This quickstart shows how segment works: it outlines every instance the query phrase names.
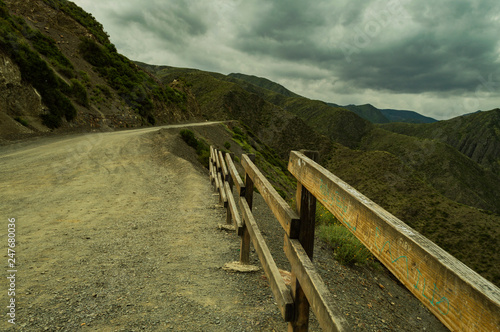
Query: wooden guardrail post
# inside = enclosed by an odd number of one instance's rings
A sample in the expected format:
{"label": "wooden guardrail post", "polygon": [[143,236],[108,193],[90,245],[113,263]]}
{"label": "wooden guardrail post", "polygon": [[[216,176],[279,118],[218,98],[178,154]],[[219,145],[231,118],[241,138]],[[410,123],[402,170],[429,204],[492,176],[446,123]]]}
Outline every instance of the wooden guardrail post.
{"label": "wooden guardrail post", "polygon": [[[243,264],[249,264],[250,260],[249,258],[250,248],[250,234],[245,224],[243,228],[243,233],[241,237],[240,256],[240,262]],[[250,176],[245,171],[245,199],[251,211],[252,208],[253,198],[254,183]],[[253,163],[255,160],[255,155],[249,153],[248,157]]]}
{"label": "wooden guardrail post", "polygon": [[[311,260],[313,259],[316,204],[316,199],[299,181],[297,184],[296,201],[297,209],[300,219],[299,235],[298,240]],[[289,322],[288,329],[291,332],[308,331],[308,327],[310,307],[308,300],[294,272],[292,270],[292,283],[291,288],[294,301],[294,317],[293,321]],[[316,151],[304,151],[303,149],[302,153],[316,162],[319,158],[319,153]]]}

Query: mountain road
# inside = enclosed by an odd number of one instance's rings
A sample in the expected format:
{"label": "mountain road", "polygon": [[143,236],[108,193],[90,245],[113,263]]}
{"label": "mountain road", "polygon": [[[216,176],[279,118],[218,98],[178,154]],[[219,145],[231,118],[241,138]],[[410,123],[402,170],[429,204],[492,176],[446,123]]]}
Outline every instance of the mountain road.
{"label": "mountain road", "polygon": [[[9,270],[15,270],[15,296],[8,296],[9,280],[4,277],[0,281],[2,315],[1,330],[14,327],[6,314],[9,301],[15,301],[15,328],[28,331],[74,331],[82,327],[97,331],[175,330],[180,331],[240,331],[286,329],[266,282],[254,275],[234,275],[220,269],[226,263],[238,259],[239,244],[236,234],[218,230],[217,224],[225,221],[224,213],[210,184],[208,172],[175,155],[168,150],[182,145],[177,131],[185,124],[125,131],[44,138],[0,147],[0,208],[2,221],[0,236],[6,264],[8,220],[15,219],[15,262]],[[188,126],[207,126],[215,124],[208,122]]]}

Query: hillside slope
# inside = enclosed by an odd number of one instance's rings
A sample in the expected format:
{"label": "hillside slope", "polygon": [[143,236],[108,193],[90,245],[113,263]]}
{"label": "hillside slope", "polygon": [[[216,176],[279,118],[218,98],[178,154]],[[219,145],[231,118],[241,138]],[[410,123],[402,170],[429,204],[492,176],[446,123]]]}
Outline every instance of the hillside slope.
{"label": "hillside slope", "polygon": [[319,134],[298,117],[265,100],[258,94],[249,92],[237,84],[228,79],[225,75],[197,70],[177,68],[165,66],[140,65],[159,77],[165,84],[177,80],[185,83],[196,98],[202,115],[207,119],[216,120],[238,120],[266,144],[273,148],[282,158],[287,160],[290,149],[313,149],[321,151],[323,155],[327,155],[331,147],[331,141],[326,137]]}
{"label": "hillside slope", "polygon": [[196,117],[196,108],[192,106],[191,99],[182,86],[166,86],[118,53],[99,23],[93,17],[71,2],[62,0],[1,0],[0,8],[0,134],[3,138],[11,139],[23,134],[27,135],[52,131],[85,130],[130,127],[174,122]]}
{"label": "hillside slope", "polygon": [[[247,90],[257,94],[267,101],[297,115],[317,131],[327,136],[333,141],[350,148],[361,149],[368,151],[386,151],[398,157],[405,166],[410,167],[421,180],[434,188],[449,199],[478,208],[500,213],[500,177],[484,169],[476,163],[469,160],[455,149],[449,148],[437,141],[423,140],[417,137],[399,136],[379,128],[356,114],[341,107],[336,107],[326,103],[301,97],[287,97],[275,91],[275,87],[269,84],[272,90],[265,89],[250,84],[247,76],[239,75],[245,80],[231,80]],[[372,121],[376,115],[382,116],[379,110],[371,105],[356,106],[352,105],[355,111],[366,115]],[[252,79],[258,81],[259,85],[263,85],[263,79]],[[401,124],[402,129],[413,125]],[[410,111],[412,117],[417,116]],[[393,124],[396,129],[399,124]],[[464,131],[473,129],[469,128]]]}
{"label": "hillside slope", "polygon": [[383,128],[400,134],[430,139],[435,139],[445,143],[453,147],[474,161],[491,171],[500,176],[500,109],[495,109],[485,112],[478,112],[431,124],[412,125],[408,124],[388,124],[383,126]]}

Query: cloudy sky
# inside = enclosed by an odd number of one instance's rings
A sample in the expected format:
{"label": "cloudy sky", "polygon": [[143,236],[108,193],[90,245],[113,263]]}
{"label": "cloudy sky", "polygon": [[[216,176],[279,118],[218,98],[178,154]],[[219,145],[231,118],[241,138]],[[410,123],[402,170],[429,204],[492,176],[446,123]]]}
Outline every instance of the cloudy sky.
{"label": "cloudy sky", "polygon": [[72,0],[101,22],[119,51],[131,59],[152,64],[194,68],[227,74],[236,72],[265,77],[281,84],[293,91],[306,97],[344,105],[370,103],[379,108],[409,109],[437,119],[446,119],[466,113],[500,107],[500,0],[490,0],[289,0]]}

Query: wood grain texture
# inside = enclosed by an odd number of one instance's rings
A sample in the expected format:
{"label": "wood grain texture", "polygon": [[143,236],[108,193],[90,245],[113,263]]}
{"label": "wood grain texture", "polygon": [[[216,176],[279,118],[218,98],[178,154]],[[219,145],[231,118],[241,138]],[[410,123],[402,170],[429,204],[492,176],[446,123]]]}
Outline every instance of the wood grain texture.
{"label": "wood grain texture", "polygon": [[247,175],[253,180],[254,184],[278,220],[289,237],[293,238],[297,238],[299,233],[299,225],[300,221],[299,216],[295,213],[278,193],[267,179],[263,175],[247,155],[242,155],[242,165]]}
{"label": "wood grain texture", "polygon": [[291,151],[288,170],[340,221],[435,315],[452,331],[500,331],[500,289],[485,279],[432,242],[386,211],[343,181],[299,152]]}
{"label": "wood grain texture", "polygon": [[[300,218],[300,227],[298,241],[304,249],[311,261],[313,260],[314,246],[315,220],[316,208],[316,199],[300,182],[297,183],[296,200],[297,211]],[[306,294],[292,268],[292,283],[291,288],[295,306],[294,319],[289,323],[288,332],[302,332],[308,331],[310,305]],[[301,151],[313,160],[317,160],[319,156],[318,152],[310,151]]]}
{"label": "wood grain texture", "polygon": [[229,180],[229,175],[228,170],[226,166],[225,159],[224,159],[222,151],[217,151],[217,156],[219,160],[221,167],[222,176],[225,182]]}
{"label": "wood grain texture", "polygon": [[240,196],[245,196],[245,186],[241,178],[240,177],[238,172],[230,156],[231,155],[226,154],[226,159],[228,170],[238,191]]}
{"label": "wood grain texture", "polygon": [[217,181],[219,185],[219,191],[221,199],[221,203],[222,202],[224,207],[227,208],[228,200],[222,177],[220,172],[218,172],[217,175]]}
{"label": "wood grain texture", "polygon": [[343,316],[340,311],[336,309],[333,297],[317,272],[312,262],[309,258],[303,247],[297,239],[289,239],[285,234],[284,247],[285,253],[292,266],[292,271],[299,281],[301,286],[320,325],[324,331],[350,331],[347,321]]}
{"label": "wood grain texture", "polygon": [[237,234],[242,236],[243,232],[243,223],[240,217],[239,211],[237,210],[236,203],[232,194],[230,187],[228,182],[225,183],[226,193],[231,193],[231,194],[227,195],[228,201],[228,209],[227,213],[231,216],[231,220],[232,218]]}
{"label": "wood grain texture", "polygon": [[[251,243],[250,234],[247,226],[243,221],[243,228],[241,237],[240,254],[240,262],[244,264],[249,264],[250,248],[250,241]],[[250,210],[252,209],[253,201],[254,182],[250,176],[245,172],[245,187],[246,189],[243,197],[240,192],[240,204],[244,199],[246,204]],[[251,161],[255,160],[255,155],[250,155],[246,157]]]}
{"label": "wood grain texture", "polygon": [[246,200],[240,198],[240,205],[243,215],[243,219],[247,229],[262,266],[269,281],[270,286],[283,318],[287,322],[291,320],[293,316],[293,301],[289,290],[286,286],[284,281],[259,229],[249,206]]}

